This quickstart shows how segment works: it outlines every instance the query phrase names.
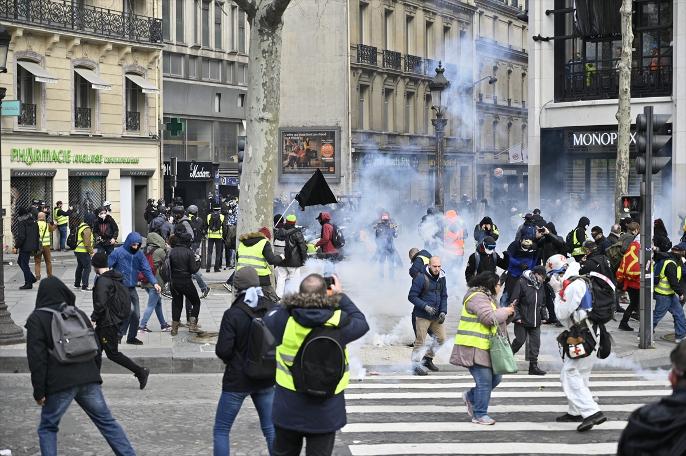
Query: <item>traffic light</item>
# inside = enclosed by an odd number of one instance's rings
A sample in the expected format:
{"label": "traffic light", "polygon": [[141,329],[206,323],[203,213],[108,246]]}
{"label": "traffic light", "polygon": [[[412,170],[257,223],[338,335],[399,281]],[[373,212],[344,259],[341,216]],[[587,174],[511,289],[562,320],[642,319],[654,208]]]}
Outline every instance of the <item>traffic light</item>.
{"label": "traffic light", "polygon": [[627,195],[621,197],[621,201],[622,213],[636,221],[640,221],[641,201],[641,196],[633,196]]}
{"label": "traffic light", "polygon": [[238,159],[238,171],[239,175],[242,174],[242,165],[243,163],[246,144],[246,136],[238,136],[237,141],[237,149],[238,149],[237,153]]}
{"label": "traffic light", "polygon": [[646,174],[646,158],[649,146],[651,149],[651,162],[652,174],[657,174],[666,166],[670,163],[672,154],[671,145],[672,140],[671,131],[671,126],[667,124],[671,116],[662,114],[654,114],[650,117],[643,114],[639,114],[636,119],[636,143],[637,155],[635,164],[637,174]]}

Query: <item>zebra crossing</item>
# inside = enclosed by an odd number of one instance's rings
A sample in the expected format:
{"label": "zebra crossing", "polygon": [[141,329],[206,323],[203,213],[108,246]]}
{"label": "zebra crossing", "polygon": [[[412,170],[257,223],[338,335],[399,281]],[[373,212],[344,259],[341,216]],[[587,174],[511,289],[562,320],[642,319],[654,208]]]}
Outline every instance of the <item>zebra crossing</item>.
{"label": "zebra crossing", "polygon": [[616,454],[618,440],[630,413],[637,408],[672,393],[665,375],[657,374],[645,377],[630,371],[594,372],[591,378],[591,388],[608,420],[589,432],[581,434],[576,431],[577,423],[556,423],[555,417],[567,412],[567,403],[557,375],[549,374],[544,377],[535,377],[523,374],[507,375],[493,393],[488,414],[498,422],[493,426],[482,426],[471,423],[462,400],[462,393],[474,385],[469,373],[437,373],[424,378],[408,375],[384,375],[367,377],[361,381],[352,381],[346,392],[348,423],[342,430],[339,438],[352,456],[397,455],[523,455],[529,454],[548,455],[605,455]]}

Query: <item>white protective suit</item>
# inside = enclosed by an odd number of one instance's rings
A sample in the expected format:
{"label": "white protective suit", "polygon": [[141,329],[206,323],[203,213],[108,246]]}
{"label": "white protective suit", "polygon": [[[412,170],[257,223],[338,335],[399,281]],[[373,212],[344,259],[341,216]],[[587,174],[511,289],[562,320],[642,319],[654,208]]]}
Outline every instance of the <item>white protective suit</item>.
{"label": "white protective suit", "polygon": [[[576,359],[568,357],[563,358],[563,366],[560,374],[561,384],[569,403],[568,414],[576,416],[581,415],[584,419],[600,411],[599,406],[594,400],[589,387],[590,377],[595,358],[594,353],[584,358]],[[564,292],[564,297],[560,296],[559,289],[556,290],[555,307],[556,314],[561,323],[567,328],[571,328],[575,321],[580,321],[586,318],[587,311],[579,309],[581,301],[587,290],[586,283],[582,280],[576,280],[568,285]],[[569,266],[563,279],[579,274],[579,263],[573,262]]]}

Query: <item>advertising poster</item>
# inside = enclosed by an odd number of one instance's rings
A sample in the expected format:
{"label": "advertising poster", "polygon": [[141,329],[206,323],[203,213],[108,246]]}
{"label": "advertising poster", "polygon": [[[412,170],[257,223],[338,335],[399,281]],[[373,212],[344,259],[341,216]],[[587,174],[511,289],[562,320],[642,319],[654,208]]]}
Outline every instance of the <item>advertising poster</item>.
{"label": "advertising poster", "polygon": [[281,176],[296,175],[305,175],[309,176],[318,168],[326,176],[337,176],[337,129],[280,129],[280,145]]}

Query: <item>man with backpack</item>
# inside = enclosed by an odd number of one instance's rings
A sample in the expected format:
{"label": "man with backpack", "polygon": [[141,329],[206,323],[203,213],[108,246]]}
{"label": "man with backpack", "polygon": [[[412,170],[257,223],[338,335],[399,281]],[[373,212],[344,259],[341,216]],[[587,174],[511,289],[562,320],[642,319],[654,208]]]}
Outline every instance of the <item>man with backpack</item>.
{"label": "man with backpack", "polygon": [[289,214],[286,218],[286,222],[282,228],[284,240],[284,252],[285,262],[283,266],[275,268],[276,282],[276,294],[281,297],[287,292],[295,292],[301,280],[300,272],[307,259],[307,243],[300,228],[296,226],[297,219],[294,214]]}
{"label": "man with backpack", "polygon": [[[86,314],[75,306],[75,295],[55,276],[41,280],[36,299],[36,307],[26,320],[27,338],[27,357],[33,389],[33,398],[41,408],[38,432],[41,454],[47,456],[57,456],[57,434],[61,419],[74,399],[84,410],[105,438],[115,454],[125,456],[135,456],[135,452],[124,431],[111,414],[101,390],[100,359],[97,341],[91,324]],[[79,335],[62,344],[66,325],[70,328],[79,328]],[[69,358],[65,357],[67,350],[75,357]],[[65,349],[65,345],[75,345]]]}
{"label": "man with backpack", "polygon": [[107,265],[108,258],[104,252],[97,252],[92,259],[92,265],[97,275],[93,289],[93,311],[90,318],[96,325],[95,331],[100,344],[101,350],[104,350],[108,358],[115,363],[120,365],[134,373],[139,382],[140,390],[145,389],[150,371],[146,368],[138,365],[118,350],[119,340],[118,333],[121,322],[127,320],[131,312],[131,307],[128,289],[122,283],[122,274],[115,270],[110,270]]}
{"label": "man with backpack", "polygon": [[121,273],[123,277],[122,282],[129,292],[129,299],[132,306],[132,311],[128,319],[122,321],[119,332],[121,338],[125,334],[128,326],[127,344],[141,345],[144,343],[136,337],[139,325],[140,312],[139,299],[136,288],[139,273],[143,273],[148,282],[152,284],[157,293],[161,293],[161,288],[153,274],[148,260],[140,249],[142,245],[142,236],[137,232],[132,232],[127,236],[123,245],[115,249],[108,257],[108,267]]}
{"label": "man with backpack", "polygon": [[[147,326],[147,324],[154,310],[159,322],[161,331],[166,332],[171,330],[171,325],[166,322],[163,311],[161,296],[155,289],[142,272],[138,276],[139,281],[148,294],[148,302],[139,324],[139,332],[152,332]],[[158,233],[152,232],[147,235],[145,251],[144,254],[159,285],[164,288],[165,284],[160,275],[160,270],[167,256],[167,246],[163,238]]]}
{"label": "man with backpack", "polygon": [[311,274],[302,281],[299,294],[285,296],[281,306],[267,315],[264,321],[276,340],[276,386],[274,396],[272,416],[276,432],[272,456],[295,456],[300,454],[302,443],[306,440],[307,454],[321,456],[332,455],[335,440],[335,433],[346,424],[346,417],[344,392],[349,380],[347,345],[362,337],[369,329],[365,316],[343,292],[340,280],[332,275],[332,283],[327,286],[327,280],[319,274]]}
{"label": "man with backpack", "polygon": [[211,268],[212,261],[212,253],[214,249],[215,255],[214,272],[221,272],[223,249],[224,215],[220,213],[221,208],[220,204],[212,203],[212,212],[207,215],[207,242],[206,272],[209,273]]}
{"label": "man with backpack", "polygon": [[485,236],[479,244],[476,251],[470,255],[465,272],[465,277],[467,282],[481,272],[486,271],[496,272],[497,267],[507,270],[508,264],[507,256],[501,256],[495,251],[496,245],[496,240],[490,236]]}
{"label": "man with backpack", "polygon": [[315,244],[320,250],[318,257],[323,259],[327,259],[332,261],[336,261],[340,259],[340,253],[339,249],[343,246],[340,237],[340,231],[331,221],[331,216],[329,212],[323,211],[325,212],[320,212],[316,219],[321,224],[321,230],[320,239]]}
{"label": "man with backpack", "polygon": [[[680,283],[683,273],[681,259],[668,252],[671,247],[671,242],[663,237],[658,237],[653,241],[658,250],[653,252],[654,268],[654,289],[655,307],[653,311],[653,332],[667,312],[672,313],[675,331],[675,342],[679,343],[686,338],[686,319],[682,305],[686,301],[686,297]],[[683,250],[685,246],[678,246]]]}
{"label": "man with backpack", "polygon": [[214,456],[225,456],[229,454],[231,429],[245,399],[250,396],[259,416],[261,428],[267,443],[267,447],[271,455],[275,432],[272,420],[272,404],[274,395],[275,371],[275,350],[274,339],[262,320],[275,304],[264,297],[259,286],[259,280],[256,270],[251,267],[244,267],[235,273],[234,286],[236,297],[230,308],[224,312],[220,327],[215,353],[226,365],[222,382],[222,391],[217,408],[213,432],[214,442]]}
{"label": "man with backpack", "polygon": [[583,242],[587,239],[586,230],[591,221],[585,216],[580,218],[576,227],[568,233],[566,240],[568,251],[577,262],[581,262],[581,260],[585,254],[583,247]]}
{"label": "man with backpack", "polygon": [[278,302],[280,298],[271,283],[271,278],[272,272],[270,266],[285,266],[285,258],[275,255],[270,242],[271,238],[271,233],[268,227],[262,227],[256,232],[247,233],[240,236],[237,252],[237,260],[236,271],[248,266],[254,267],[258,274],[260,281],[260,285],[265,296],[273,302]]}
{"label": "man with backpack", "polygon": [[18,288],[21,290],[32,289],[33,284],[37,281],[29,266],[29,259],[34,253],[40,249],[39,232],[37,223],[27,208],[21,207],[17,209],[16,229],[13,234],[14,240],[14,252],[18,254],[17,263],[22,271],[24,278],[24,285]]}

